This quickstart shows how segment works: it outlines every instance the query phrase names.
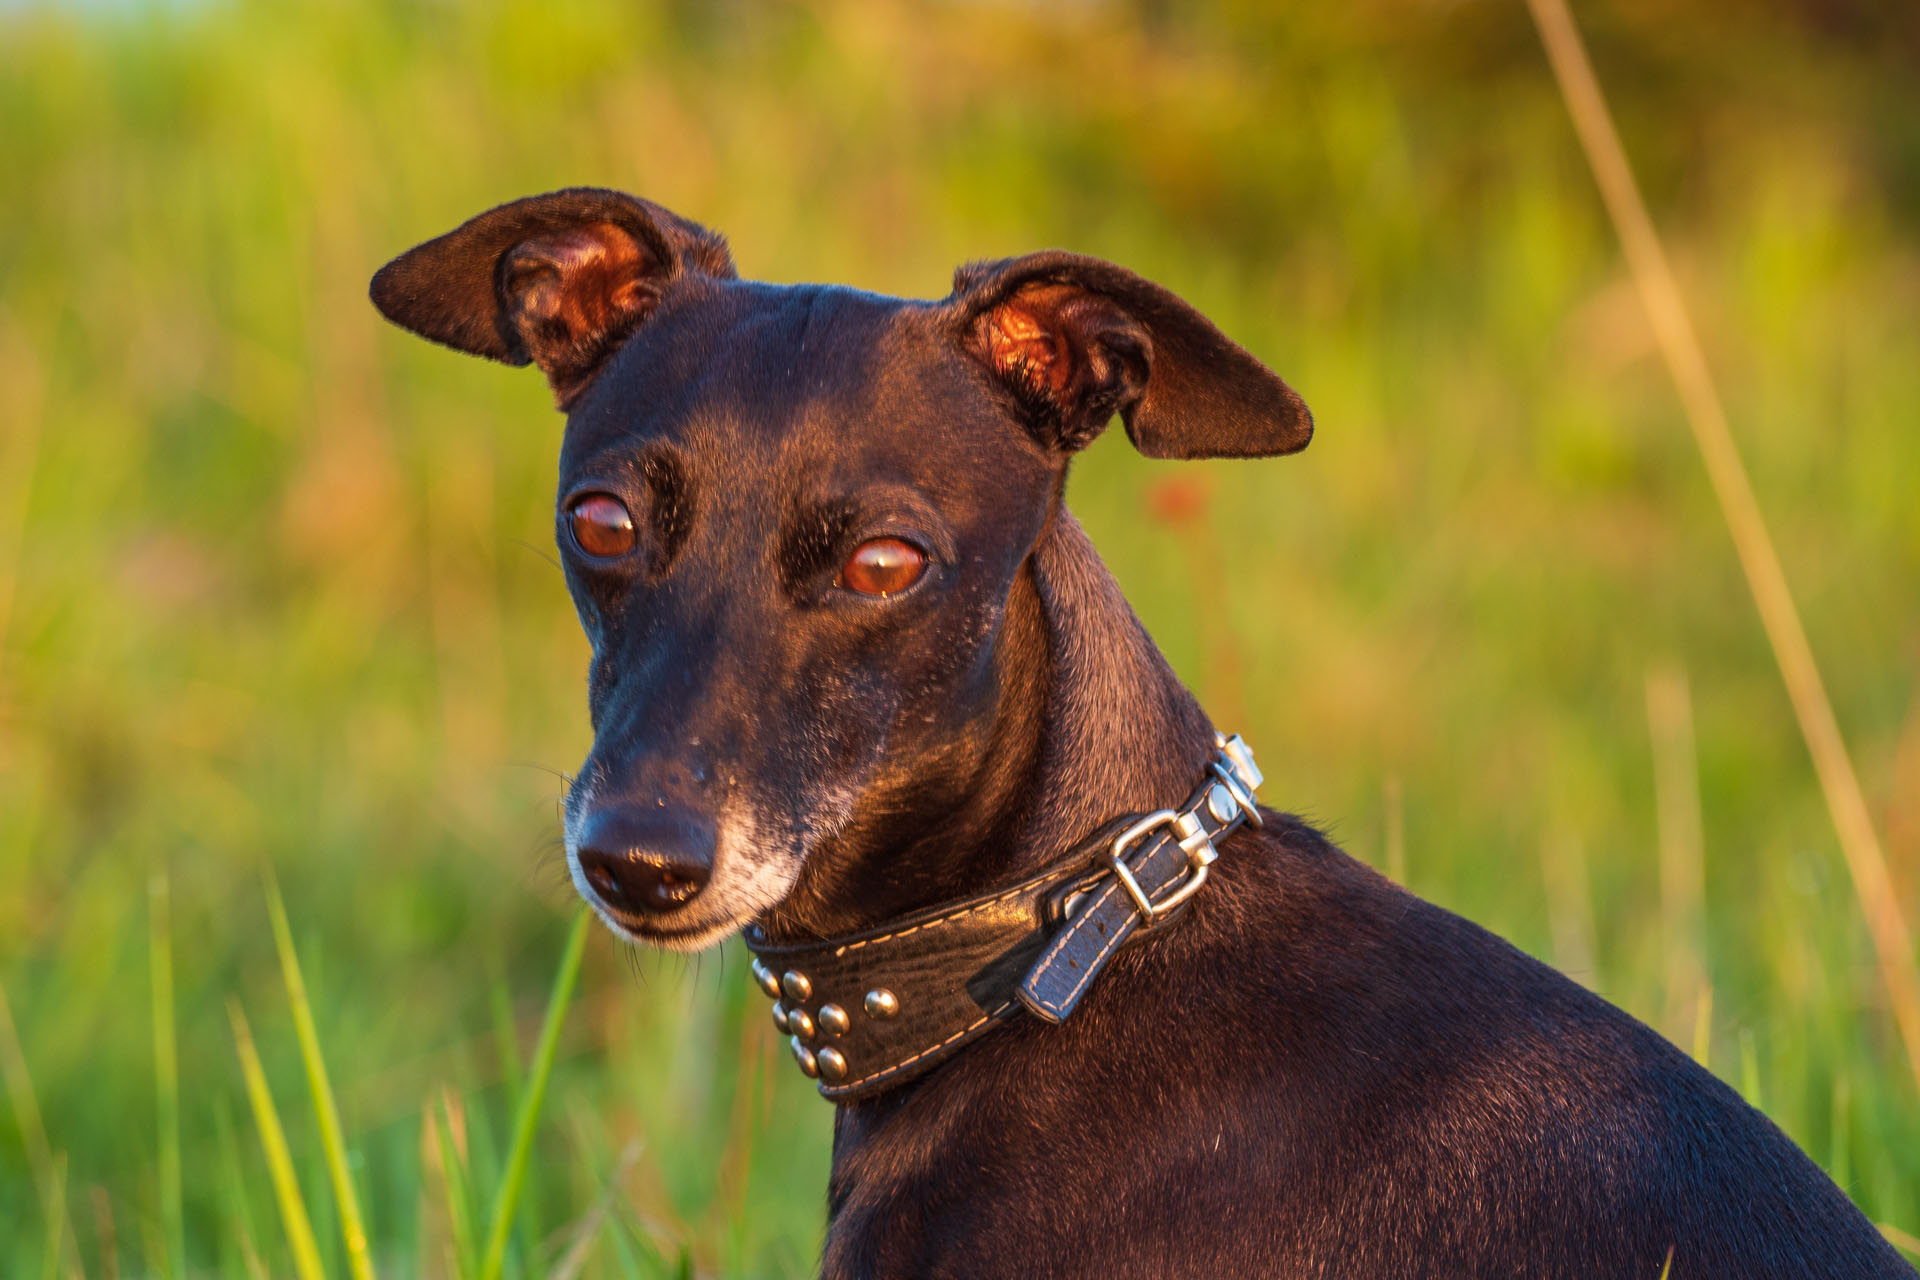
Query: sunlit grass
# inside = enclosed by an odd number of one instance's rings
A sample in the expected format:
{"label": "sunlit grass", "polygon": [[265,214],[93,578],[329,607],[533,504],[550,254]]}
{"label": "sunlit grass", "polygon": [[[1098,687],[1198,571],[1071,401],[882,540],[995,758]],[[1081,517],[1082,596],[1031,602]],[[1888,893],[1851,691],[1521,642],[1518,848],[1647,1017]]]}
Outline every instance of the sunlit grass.
{"label": "sunlit grass", "polygon": [[[450,1237],[441,1243],[457,1277],[499,1280],[506,1265],[508,1243],[525,1187],[536,1132],[541,1121],[563,1024],[580,972],[591,915],[578,911],[558,968],[531,1061],[531,1072],[517,1102],[511,1145],[493,1197],[484,1251],[476,1264],[467,1169],[452,1135],[452,1098],[447,1093],[426,1102],[426,1133],[437,1167]],[[375,1273],[348,1150],[285,907],[275,879],[269,874],[265,880],[267,904],[320,1139],[351,1274],[358,1280],[371,1280]],[[295,1269],[304,1280],[321,1280],[326,1272],[284,1130],[249,1025],[237,999],[228,1004],[235,1045]],[[578,1275],[609,1214],[605,1196],[573,1234],[561,1270]],[[156,1011],[161,1004],[162,982],[155,980]]]}
{"label": "sunlit grass", "polygon": [[304,1280],[324,1280],[325,1274],[311,1222],[278,1113],[247,1021],[237,999],[228,1002],[233,1035],[261,1147],[296,1273]]}
{"label": "sunlit grass", "polygon": [[338,1111],[279,888],[269,870],[265,882],[267,906],[315,1115],[314,1116],[333,1189],[350,1270],[356,1280],[374,1280],[367,1238]]}
{"label": "sunlit grass", "polygon": [[591,917],[585,908],[577,911],[534,1052],[531,1071],[517,1106],[511,1147],[492,1209],[488,1234],[478,1273],[480,1280],[498,1280],[504,1265],[507,1242],[524,1188],[535,1130],[545,1102],[561,1025],[577,982]]}

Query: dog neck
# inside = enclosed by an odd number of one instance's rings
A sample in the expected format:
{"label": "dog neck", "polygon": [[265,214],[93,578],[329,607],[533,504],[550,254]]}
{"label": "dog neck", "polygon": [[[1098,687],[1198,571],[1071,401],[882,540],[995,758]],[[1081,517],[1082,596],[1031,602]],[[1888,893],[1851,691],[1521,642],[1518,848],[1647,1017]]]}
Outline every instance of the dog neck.
{"label": "dog neck", "polygon": [[1039,757],[1033,774],[1032,805],[1017,843],[1038,853],[1032,863],[1006,868],[1010,873],[1032,869],[1119,814],[1150,811],[1176,802],[1191,791],[1214,751],[1213,729],[1204,712],[1165,661],[1077,521],[1062,507],[1032,560],[1034,586],[1045,622],[1049,679]]}
{"label": "dog neck", "polygon": [[897,839],[863,841],[859,822],[811,860],[815,866],[793,895],[761,922],[771,936],[792,940],[849,933],[936,903],[977,893],[1044,866],[1118,815],[1150,811],[1177,802],[1191,790],[1214,750],[1212,725],[1153,643],[1077,521],[1061,505],[1041,537],[1010,594],[996,655],[998,700],[985,750],[963,784],[916,813],[889,815],[888,830],[909,833]]}

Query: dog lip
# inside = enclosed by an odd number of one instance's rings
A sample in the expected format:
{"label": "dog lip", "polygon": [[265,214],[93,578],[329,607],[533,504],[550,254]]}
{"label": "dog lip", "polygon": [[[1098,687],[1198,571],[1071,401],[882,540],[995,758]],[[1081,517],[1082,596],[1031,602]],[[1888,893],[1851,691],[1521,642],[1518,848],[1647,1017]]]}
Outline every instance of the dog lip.
{"label": "dog lip", "polygon": [[596,901],[594,905],[603,919],[618,932],[631,940],[671,948],[684,948],[691,944],[707,945],[721,940],[744,927],[746,920],[726,917],[677,928],[664,926],[652,921],[640,921]]}

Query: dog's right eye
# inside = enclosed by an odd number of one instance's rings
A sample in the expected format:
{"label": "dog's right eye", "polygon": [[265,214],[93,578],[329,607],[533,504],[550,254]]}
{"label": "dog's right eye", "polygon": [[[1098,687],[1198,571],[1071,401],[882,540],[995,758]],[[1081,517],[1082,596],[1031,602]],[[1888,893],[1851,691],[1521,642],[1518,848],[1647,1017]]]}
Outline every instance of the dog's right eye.
{"label": "dog's right eye", "polygon": [[835,585],[868,596],[883,598],[904,591],[915,584],[925,572],[928,556],[917,547],[899,538],[884,537],[867,541],[856,548],[835,579]]}
{"label": "dog's right eye", "polygon": [[593,493],[577,498],[569,508],[569,523],[574,543],[587,555],[600,558],[610,558],[624,555],[633,549],[636,543],[635,527],[630,513],[622,502],[607,493]]}

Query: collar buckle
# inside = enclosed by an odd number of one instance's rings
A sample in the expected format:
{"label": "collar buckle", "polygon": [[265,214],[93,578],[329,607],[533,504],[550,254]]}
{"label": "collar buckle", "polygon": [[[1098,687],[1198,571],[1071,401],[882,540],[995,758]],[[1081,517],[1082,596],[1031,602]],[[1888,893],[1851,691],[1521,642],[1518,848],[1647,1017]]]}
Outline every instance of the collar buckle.
{"label": "collar buckle", "polygon": [[1112,956],[1133,934],[1160,930],[1175,920],[1207,882],[1222,839],[1261,817],[1252,796],[1263,780],[1243,739],[1216,734],[1216,750],[1192,794],[1179,806],[1106,822],[1061,860],[1017,882],[965,899],[949,901],[851,935],[796,943],[773,943],[755,926],[746,932],[755,980],[774,1004],[774,1019],[804,1073],[818,1081],[822,1095],[841,1103],[866,1098],[924,1074],[1020,1010],[1054,1025],[1066,1019]]}
{"label": "collar buckle", "polygon": [[[1162,923],[1204,885],[1210,865],[1219,855],[1196,813],[1161,810],[1144,817],[1116,836],[1103,860],[1132,900],[1140,915],[1143,928],[1153,928]],[[1157,903],[1150,899],[1126,863],[1126,853],[1162,826],[1171,828],[1178,843],[1187,856],[1189,868],[1184,878]]]}

